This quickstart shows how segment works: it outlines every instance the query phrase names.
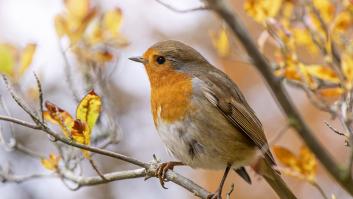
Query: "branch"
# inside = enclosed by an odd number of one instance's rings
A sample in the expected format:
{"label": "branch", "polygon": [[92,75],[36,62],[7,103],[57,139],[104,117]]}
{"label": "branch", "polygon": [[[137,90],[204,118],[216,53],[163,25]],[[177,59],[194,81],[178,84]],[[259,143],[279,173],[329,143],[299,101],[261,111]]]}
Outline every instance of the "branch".
{"label": "branch", "polygon": [[18,124],[22,126],[37,130],[41,129],[41,127],[31,123],[25,121],[10,117],[6,116],[0,115],[0,120],[5,121],[7,121],[13,123]]}
{"label": "branch", "polygon": [[[91,146],[88,146],[77,143],[60,136],[54,132],[46,126],[40,122],[41,127],[16,119],[12,118],[8,119],[8,117],[0,116],[0,120],[8,121],[27,127],[43,131],[49,135],[55,138],[56,140],[71,146],[89,151],[95,153],[107,156],[127,162],[141,167],[149,172],[145,172],[143,176],[147,176],[156,177],[155,173],[157,168],[156,164],[151,164],[145,163],[135,159],[121,154],[106,150]],[[169,170],[166,174],[166,180],[171,181],[188,190],[197,196],[202,198],[206,198],[210,193],[195,183],[179,174]],[[117,178],[126,179],[133,178],[134,175],[130,172],[125,173],[119,172],[111,176],[108,173],[103,176],[108,180],[106,181],[99,176],[90,178],[77,177],[73,178],[73,175],[64,172],[63,175],[74,182],[78,181],[82,181],[84,183],[81,185],[86,185],[87,183],[100,184],[113,181]],[[99,180],[95,179],[99,177]]]}
{"label": "branch", "polygon": [[265,57],[261,53],[250,35],[251,35],[230,8],[225,3],[225,1],[219,0],[205,0],[208,6],[223,19],[238,38],[249,55],[253,60],[254,65],[262,75],[271,89],[274,96],[289,120],[289,123],[293,126],[304,141],[324,166],[326,169],[346,191],[353,195],[353,181],[351,177],[347,179],[342,177],[342,170],[340,166],[336,164],[332,157],[324,147],[318,142],[313,133],[306,124],[295,107],[292,101],[289,100],[288,94],[280,80],[273,75],[273,70],[271,65]]}

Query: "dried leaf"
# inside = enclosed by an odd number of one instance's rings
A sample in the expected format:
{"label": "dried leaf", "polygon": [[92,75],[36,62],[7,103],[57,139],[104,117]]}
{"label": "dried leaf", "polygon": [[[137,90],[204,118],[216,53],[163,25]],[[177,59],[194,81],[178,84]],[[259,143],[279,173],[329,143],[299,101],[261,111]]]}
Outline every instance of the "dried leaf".
{"label": "dried leaf", "polygon": [[21,77],[26,71],[32,62],[33,56],[36,50],[36,44],[30,43],[32,44],[27,44],[27,45],[23,51],[21,55],[20,61],[19,76]]}
{"label": "dried leaf", "polygon": [[216,49],[218,53],[221,57],[226,57],[230,55],[230,44],[228,35],[225,28],[222,28],[219,33],[211,33],[211,37],[213,45]]}
{"label": "dried leaf", "polygon": [[51,153],[47,159],[41,159],[41,163],[43,167],[47,169],[52,171],[56,171],[58,168],[59,162],[61,158],[61,157],[56,155],[52,153]]}
{"label": "dried leaf", "polygon": [[[74,122],[74,124],[71,131],[71,135],[72,139],[76,142],[84,145],[88,145],[90,144],[91,132],[86,122],[84,122],[78,119],[77,118]],[[82,150],[84,157],[89,158],[89,152],[85,150]]]}
{"label": "dried leaf", "polygon": [[75,122],[71,115],[67,112],[54,104],[47,101],[46,103],[45,101],[45,106],[47,110],[47,111],[44,112],[44,116],[46,120],[55,124],[58,124],[61,128],[63,132],[66,137],[70,137],[71,133],[71,130]]}

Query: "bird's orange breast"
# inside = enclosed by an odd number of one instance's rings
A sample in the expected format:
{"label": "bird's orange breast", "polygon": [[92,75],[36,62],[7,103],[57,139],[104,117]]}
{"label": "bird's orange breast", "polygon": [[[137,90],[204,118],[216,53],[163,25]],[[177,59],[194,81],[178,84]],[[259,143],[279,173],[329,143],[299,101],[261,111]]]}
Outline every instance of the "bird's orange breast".
{"label": "bird's orange breast", "polygon": [[190,76],[174,70],[171,68],[156,69],[152,69],[147,66],[146,69],[150,80],[151,86],[151,107],[153,115],[154,122],[157,127],[158,125],[158,119],[162,119],[164,122],[171,123],[182,119],[191,107],[190,106],[192,91],[192,80]]}

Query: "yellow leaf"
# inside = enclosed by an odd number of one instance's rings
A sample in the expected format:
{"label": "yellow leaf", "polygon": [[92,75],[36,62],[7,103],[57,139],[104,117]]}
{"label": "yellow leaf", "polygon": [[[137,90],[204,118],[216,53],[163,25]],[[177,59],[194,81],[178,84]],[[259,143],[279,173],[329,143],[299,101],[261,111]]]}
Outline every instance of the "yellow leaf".
{"label": "yellow leaf", "polygon": [[307,65],[306,67],[306,71],[311,75],[317,78],[334,83],[339,83],[340,81],[340,80],[335,72],[331,69],[329,67],[317,65]]}
{"label": "yellow leaf", "polygon": [[[86,122],[84,122],[78,119],[76,119],[72,128],[71,135],[72,139],[76,141],[78,143],[85,145],[89,145],[90,143],[91,132]],[[89,152],[85,150],[82,150],[84,157],[89,158]]]}
{"label": "yellow leaf", "polygon": [[244,8],[245,12],[255,20],[260,23],[264,23],[268,18],[275,17],[280,9],[282,4],[282,0],[246,0],[244,4]]}
{"label": "yellow leaf", "polygon": [[306,66],[304,64],[300,63],[297,65],[299,65],[299,69],[301,74],[302,79],[306,84],[309,88],[316,88],[317,86],[316,82],[314,81],[312,77],[309,73]]}
{"label": "yellow leaf", "polygon": [[303,46],[309,49],[310,51],[311,52],[316,53],[318,52],[318,48],[317,47],[314,43],[310,34],[306,29],[300,28],[293,28],[291,32],[292,32],[293,39],[295,43],[299,46]]}
{"label": "yellow leaf", "polygon": [[103,30],[100,25],[101,24],[95,24],[92,31],[88,36],[88,42],[93,45],[98,43],[103,42],[104,38],[104,34]]}
{"label": "yellow leaf", "polygon": [[302,179],[303,178],[311,183],[315,181],[317,166],[316,160],[315,157],[305,145],[301,147],[299,155],[297,156],[287,149],[283,147],[277,146],[276,145],[273,149],[274,152],[281,163],[286,166],[288,170],[285,174],[286,174],[297,177]]}
{"label": "yellow leaf", "polygon": [[101,101],[101,97],[99,96],[92,90],[82,99],[77,108],[76,113],[76,118],[83,122],[87,123],[90,131],[92,130],[99,116],[101,109],[102,102]]}
{"label": "yellow leaf", "polygon": [[65,18],[63,16],[59,15],[55,17],[55,29],[59,38],[63,37],[65,35],[69,34],[69,32],[67,22]]}
{"label": "yellow leaf", "polygon": [[347,30],[347,29],[352,27],[353,23],[353,17],[351,12],[347,11],[342,11],[344,12],[339,13],[336,17],[334,21],[333,29],[334,31],[343,32]]}
{"label": "yellow leaf", "polygon": [[14,53],[13,53],[12,49],[13,48],[8,45],[4,44],[0,44],[0,73],[3,73],[7,75],[12,76],[14,71],[15,61]]}
{"label": "yellow leaf", "polygon": [[230,47],[229,38],[227,33],[225,29],[226,28],[222,28],[222,30],[218,33],[212,33],[211,36],[212,41],[213,45],[216,49],[218,53],[221,57],[226,57],[230,55]]}
{"label": "yellow leaf", "polygon": [[89,12],[90,8],[90,1],[88,0],[65,0],[65,5],[68,11],[68,14],[73,17],[81,19],[85,17]]}
{"label": "yellow leaf", "polygon": [[272,148],[276,156],[281,163],[286,166],[296,171],[299,171],[297,158],[296,157],[292,152],[285,148],[280,146],[276,146]]}
{"label": "yellow leaf", "polygon": [[314,6],[319,12],[321,16],[326,23],[329,22],[331,22],[335,14],[335,7],[332,1],[330,0],[313,0],[313,4]]}
{"label": "yellow leaf", "polygon": [[35,53],[36,49],[36,44],[31,43],[26,46],[21,55],[20,61],[19,76],[21,77],[25,72],[28,68],[32,62],[34,53]]}
{"label": "yellow leaf", "polygon": [[61,157],[51,153],[47,159],[41,159],[41,163],[43,167],[49,170],[54,171],[58,169],[58,165],[61,158]]}
{"label": "yellow leaf", "polygon": [[105,13],[103,17],[102,26],[103,24],[103,29],[108,31],[112,36],[116,36],[118,33],[119,32],[122,21],[122,14],[121,10],[117,8],[117,9],[112,10]]}
{"label": "yellow leaf", "polygon": [[47,109],[48,110],[44,112],[44,116],[46,120],[55,124],[58,124],[61,128],[63,132],[66,137],[70,137],[71,132],[70,134],[72,128],[74,124],[74,120],[70,114],[64,110],[54,104],[49,102],[45,102],[45,106]]}
{"label": "yellow leaf", "polygon": [[309,182],[314,182],[316,174],[317,166],[316,160],[314,155],[311,152],[306,146],[302,146],[299,153],[298,162],[299,163],[302,175],[304,175]]}
{"label": "yellow leaf", "polygon": [[346,84],[347,89],[351,89],[353,85],[353,59],[352,54],[346,53],[342,53],[342,69],[345,76],[347,80],[347,86]]}

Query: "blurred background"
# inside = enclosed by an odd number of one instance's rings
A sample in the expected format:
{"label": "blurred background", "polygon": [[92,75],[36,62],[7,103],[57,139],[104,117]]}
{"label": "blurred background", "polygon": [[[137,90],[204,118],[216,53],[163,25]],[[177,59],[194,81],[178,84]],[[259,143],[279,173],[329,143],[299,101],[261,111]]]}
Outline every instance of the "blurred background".
{"label": "blurred background", "polygon": [[[261,77],[253,67],[246,63],[245,54],[237,41],[230,35],[231,53],[227,56],[220,56],[214,42],[225,27],[221,20],[211,12],[201,11],[182,14],[173,12],[153,0],[104,0],[96,1],[92,0],[91,4],[103,12],[116,8],[121,10],[121,23],[119,27],[120,41],[109,48],[108,63],[104,63],[106,68],[93,71],[107,73],[103,82],[109,86],[107,95],[102,87],[96,92],[104,98],[109,97],[106,108],[111,109],[115,125],[117,144],[110,145],[107,149],[131,156],[146,162],[152,160],[152,155],[156,154],[162,161],[172,160],[164,148],[154,128],[149,105],[149,83],[142,65],[129,61],[128,57],[141,55],[148,47],[158,41],[170,39],[179,40],[192,46],[200,52],[213,64],[226,72],[239,86],[262,122],[268,139],[273,139],[279,131],[287,125],[284,118]],[[16,84],[31,105],[35,106],[35,91],[36,86],[33,71],[41,78],[45,100],[49,100],[73,114],[77,105],[72,89],[80,99],[88,91],[83,79],[87,78],[82,72],[89,62],[76,57],[69,39],[58,36],[55,26],[56,16],[65,13],[65,3],[61,0],[0,0],[0,43],[9,43],[19,48],[23,48],[29,43],[36,43],[36,50],[31,65]],[[157,179],[138,179],[119,181],[92,187],[84,187],[76,191],[71,191],[58,178],[38,179],[17,184],[13,183],[0,183],[1,199],[78,198],[128,198],[195,198],[192,194],[172,183],[167,183],[168,190],[163,190]],[[344,140],[330,131],[323,122],[330,119],[329,115],[321,113],[310,104],[303,92],[289,88],[291,96],[310,126],[316,133],[318,138],[334,156],[337,161],[344,162],[347,157],[348,148],[344,146]],[[229,190],[232,183],[236,185],[232,198],[276,198],[275,194],[262,178],[249,169],[254,184],[248,185],[232,172],[225,186],[225,191]],[[39,161],[19,152],[7,150],[0,148],[0,165],[7,165],[16,174],[51,173],[42,167]],[[56,150],[46,136],[20,127],[16,127],[13,131],[17,140],[27,147],[46,156]],[[215,191],[224,171],[192,170],[186,166],[174,169],[210,191]],[[319,165],[317,179],[327,195],[335,194],[338,199],[350,198]],[[283,176],[299,198],[320,198],[321,196],[316,189],[305,182],[295,178]],[[134,167],[125,163],[98,155],[94,159],[102,172],[111,172]],[[243,12],[243,1],[232,0],[231,4],[256,39],[263,29]],[[289,130],[272,145],[281,145],[297,153],[302,143],[294,131]],[[2,81],[0,81],[0,94],[12,116],[29,120],[10,98]],[[199,1],[181,0],[177,1],[165,0],[165,2],[181,9],[193,8],[201,5]],[[10,125],[0,122],[5,137],[10,135]],[[83,166],[85,176],[96,175],[88,165]],[[271,58],[273,49],[269,45],[264,51]],[[66,69],[72,74],[68,80]]]}

